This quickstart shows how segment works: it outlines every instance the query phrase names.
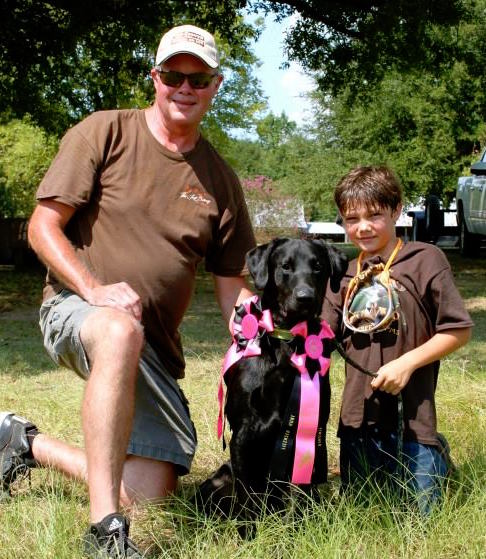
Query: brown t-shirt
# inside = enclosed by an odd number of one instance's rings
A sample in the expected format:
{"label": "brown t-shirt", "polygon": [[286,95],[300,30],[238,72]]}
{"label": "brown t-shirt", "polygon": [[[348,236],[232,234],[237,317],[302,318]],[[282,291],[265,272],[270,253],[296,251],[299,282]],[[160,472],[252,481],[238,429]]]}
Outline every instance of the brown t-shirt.
{"label": "brown t-shirt", "polygon": [[[138,110],[96,112],[70,130],[63,139],[58,153],[37,191],[37,200],[52,199],[77,209],[65,230],[77,254],[93,274],[104,284],[125,281],[140,295],[143,306],[143,322],[147,338],[173,376],[180,379],[184,374],[184,362],[178,328],[192,296],[197,265],[204,258],[207,271],[222,276],[236,276],[245,274],[245,253],[256,244],[242,191],[237,177],[209,143],[202,137],[193,150],[186,153],[174,153],[163,147],[152,135],[147,125],[144,111]],[[49,298],[63,287],[49,272],[43,298]]]}
{"label": "brown t-shirt", "polygon": [[[412,242],[404,245],[397,255],[391,267],[391,275],[399,298],[401,318],[392,322],[387,330],[371,334],[355,333],[346,328],[342,321],[343,301],[349,282],[356,272],[357,260],[353,260],[337,294],[333,293],[328,289],[323,308],[323,316],[343,343],[346,353],[359,364],[369,370],[376,371],[383,365],[426,342],[437,332],[457,328],[465,328],[473,325],[454,282],[450,267],[443,252],[434,246],[418,242]],[[346,376],[338,435],[347,427],[358,428],[364,425],[374,425],[389,431],[397,428],[397,398],[379,390],[374,392],[370,386],[371,378],[346,363]],[[435,394],[440,362],[436,361],[415,371],[403,391],[404,427],[404,438],[426,444],[437,445]],[[381,261],[378,256],[363,261],[363,268]]]}

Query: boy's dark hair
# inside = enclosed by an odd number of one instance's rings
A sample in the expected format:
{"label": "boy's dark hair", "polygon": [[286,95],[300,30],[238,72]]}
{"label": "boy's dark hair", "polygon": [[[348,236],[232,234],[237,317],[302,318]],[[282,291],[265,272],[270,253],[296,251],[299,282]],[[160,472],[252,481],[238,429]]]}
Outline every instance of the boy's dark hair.
{"label": "boy's dark hair", "polygon": [[393,211],[402,203],[402,190],[398,179],[391,169],[385,166],[360,166],[353,169],[340,179],[334,193],[334,199],[341,215],[345,212],[358,206],[363,205],[368,208],[389,208]]}

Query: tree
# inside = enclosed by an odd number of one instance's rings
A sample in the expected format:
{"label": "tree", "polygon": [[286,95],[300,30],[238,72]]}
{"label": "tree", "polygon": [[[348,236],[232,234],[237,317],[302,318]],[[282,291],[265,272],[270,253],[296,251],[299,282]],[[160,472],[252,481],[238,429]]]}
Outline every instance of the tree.
{"label": "tree", "polygon": [[[299,60],[309,70],[320,72],[319,83],[323,90],[337,92],[347,84],[359,89],[364,81],[377,81],[390,67],[405,68],[417,67],[436,68],[447,62],[455,48],[453,29],[462,16],[467,0],[311,0],[166,0],[86,0],[82,2],[71,0],[4,0],[0,5],[0,112],[17,118],[29,112],[43,127],[59,132],[88,112],[102,108],[122,107],[146,100],[148,87],[145,80],[161,31],[178,23],[191,21],[218,33],[234,49],[245,49],[256,32],[243,23],[241,15],[246,10],[266,10],[279,19],[297,12],[300,16],[287,38],[289,59]],[[442,26],[446,35],[440,43],[430,30],[433,25]]]}
{"label": "tree", "polygon": [[[334,187],[343,174],[356,165],[387,164],[394,168],[403,183],[406,200],[416,202],[421,197],[431,194],[439,195],[447,205],[454,196],[458,177],[468,171],[481,146],[486,148],[486,81],[483,62],[486,58],[486,39],[485,0],[472,0],[467,5],[467,16],[456,29],[456,56],[440,68],[429,71],[413,69],[406,71],[390,68],[377,83],[370,83],[357,94],[352,84],[333,96],[321,91],[316,93],[314,140],[302,140],[286,145],[289,154],[282,179],[278,181],[277,186],[300,197],[305,202],[306,214],[313,219],[332,219],[334,214],[332,195]],[[444,29],[438,26],[430,29],[431,37],[435,32],[437,45],[444,41]]]}
{"label": "tree", "polygon": [[[486,24],[484,16],[486,0],[473,0],[469,6],[470,14],[478,16],[467,18],[457,29],[457,56],[438,72],[413,71],[400,72],[390,69],[379,83],[371,86],[357,97],[350,87],[334,97],[318,94],[316,116],[320,143],[330,148],[327,152],[327,165],[322,165],[324,175],[335,160],[343,163],[343,172],[357,163],[364,164],[388,163],[396,170],[403,182],[407,200],[415,201],[420,195],[437,194],[447,203],[454,195],[458,177],[469,167],[486,135],[486,81],[484,74]],[[441,36],[443,29],[436,28],[435,33]]]}
{"label": "tree", "polygon": [[[455,28],[466,11],[468,0],[263,0],[248,2],[253,8],[275,13],[278,19],[297,13],[299,17],[286,37],[289,60],[298,60],[307,70],[319,72],[319,84],[322,90],[336,93],[349,85],[358,91],[368,83],[377,83],[390,67],[405,71],[418,68],[432,70],[448,62],[455,51]],[[437,42],[438,36],[430,31],[438,25],[444,30],[444,40]]]}
{"label": "tree", "polygon": [[270,113],[262,118],[257,122],[256,129],[260,144],[267,150],[274,150],[290,139],[296,131],[297,127],[296,122],[289,120],[285,112],[282,112],[280,116]]}
{"label": "tree", "polygon": [[55,137],[49,136],[41,129],[33,124],[27,117],[22,120],[13,120],[7,124],[0,125],[0,217],[25,217],[30,215],[35,205],[35,192],[53,157],[57,148],[57,141]]}
{"label": "tree", "polygon": [[[261,95],[251,74],[251,55],[248,42],[258,31],[244,23],[238,11],[241,3],[236,0],[221,0],[215,3],[208,0],[198,2],[167,0],[87,0],[81,3],[70,0],[31,1],[27,0],[4,0],[0,6],[0,111],[4,120],[30,114],[35,121],[47,130],[60,134],[69,126],[93,110],[145,106],[152,99],[152,85],[147,78],[161,33],[176,24],[194,23],[218,33],[224,46],[225,57],[223,61],[229,73],[227,92],[237,83],[235,94],[240,96],[240,110],[244,115],[246,108],[250,115]],[[230,118],[236,113],[229,110],[228,96],[219,104],[219,115],[224,126],[234,125]]]}

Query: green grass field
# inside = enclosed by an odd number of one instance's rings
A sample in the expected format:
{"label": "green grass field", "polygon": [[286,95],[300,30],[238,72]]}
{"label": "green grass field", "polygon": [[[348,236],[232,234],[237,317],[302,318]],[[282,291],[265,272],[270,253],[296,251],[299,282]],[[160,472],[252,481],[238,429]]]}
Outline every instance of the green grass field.
{"label": "green grass field", "polygon": [[[250,540],[239,539],[237,522],[203,518],[189,507],[187,498],[196,483],[204,478],[227,457],[216,437],[217,400],[216,393],[221,360],[229,340],[215,303],[210,278],[201,274],[192,306],[182,327],[188,371],[182,386],[190,401],[192,414],[198,431],[199,445],[192,472],[183,479],[177,497],[163,505],[141,508],[134,516],[131,529],[134,540],[148,550],[147,557],[180,559],[247,558],[277,559],[330,557],[335,558],[486,558],[486,260],[464,260],[452,249],[447,254],[453,268],[458,286],[475,323],[473,338],[469,344],[443,361],[437,395],[440,430],[448,437],[458,472],[449,485],[443,506],[427,521],[377,495],[367,506],[338,496],[339,480],[337,473],[338,441],[335,435],[343,376],[343,363],[336,355],[331,372],[333,399],[328,434],[331,476],[321,505],[310,504],[299,514],[289,514],[284,518],[267,515],[258,520],[256,536]],[[0,270],[0,410],[11,410],[30,418],[45,432],[79,445],[82,441],[79,412],[84,383],[68,370],[56,368],[45,354],[37,324],[37,306],[40,300],[42,275]],[[0,504],[0,559],[71,559],[80,557],[80,540],[88,522],[88,495],[81,484],[65,480],[53,471],[33,470],[30,483],[26,480],[19,484],[14,498]]]}

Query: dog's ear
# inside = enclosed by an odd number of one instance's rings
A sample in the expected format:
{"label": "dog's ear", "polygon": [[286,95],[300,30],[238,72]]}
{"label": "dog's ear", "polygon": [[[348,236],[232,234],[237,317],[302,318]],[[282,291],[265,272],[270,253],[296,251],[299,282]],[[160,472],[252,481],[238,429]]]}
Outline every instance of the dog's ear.
{"label": "dog's ear", "polygon": [[257,247],[249,251],[246,256],[246,263],[249,271],[254,281],[256,289],[263,290],[268,282],[269,273],[269,258],[276,246],[277,246],[288,239],[283,238],[277,238],[265,244],[257,246]]}
{"label": "dog's ear", "polygon": [[341,281],[345,274],[347,270],[348,266],[348,259],[346,255],[341,251],[330,245],[327,245],[327,249],[331,265],[331,269],[330,286],[332,291],[336,293],[339,291]]}
{"label": "dog's ear", "polygon": [[331,269],[331,274],[329,280],[331,288],[333,292],[338,292],[340,287],[340,283],[346,272],[348,267],[348,258],[341,250],[337,249],[323,240],[314,240],[311,242],[315,243],[324,248],[327,253]]}

